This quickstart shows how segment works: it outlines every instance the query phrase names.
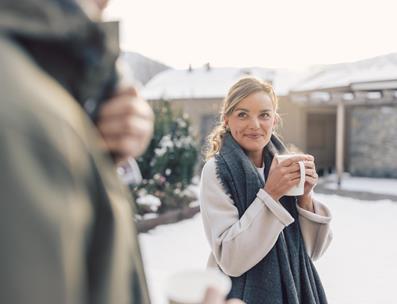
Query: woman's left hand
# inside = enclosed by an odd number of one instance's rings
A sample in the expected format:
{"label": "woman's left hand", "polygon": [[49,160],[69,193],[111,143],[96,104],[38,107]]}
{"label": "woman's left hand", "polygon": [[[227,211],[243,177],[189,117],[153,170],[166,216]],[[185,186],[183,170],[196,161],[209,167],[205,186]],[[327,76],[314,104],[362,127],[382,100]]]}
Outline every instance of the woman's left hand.
{"label": "woman's left hand", "polygon": [[298,202],[300,206],[300,207],[312,212],[314,211],[312,199],[312,192],[314,188],[318,181],[318,173],[317,175],[314,159],[315,158],[311,155],[306,155],[305,161],[304,159],[305,169],[305,175],[304,194],[298,198]]}
{"label": "woman's left hand", "polygon": [[317,174],[313,156],[308,154],[306,156],[306,160],[304,161],[305,167],[305,177],[304,192],[304,196],[311,194],[311,193],[318,181],[318,174]]}

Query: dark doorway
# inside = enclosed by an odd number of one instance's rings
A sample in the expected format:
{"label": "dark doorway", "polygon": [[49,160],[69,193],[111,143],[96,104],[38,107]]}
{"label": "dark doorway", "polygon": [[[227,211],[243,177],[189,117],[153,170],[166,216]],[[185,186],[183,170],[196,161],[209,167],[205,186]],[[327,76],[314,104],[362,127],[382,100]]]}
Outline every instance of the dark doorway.
{"label": "dark doorway", "polygon": [[307,120],[307,152],[315,157],[316,165],[319,176],[332,172],[335,167],[335,156],[336,134],[336,113],[309,113]]}

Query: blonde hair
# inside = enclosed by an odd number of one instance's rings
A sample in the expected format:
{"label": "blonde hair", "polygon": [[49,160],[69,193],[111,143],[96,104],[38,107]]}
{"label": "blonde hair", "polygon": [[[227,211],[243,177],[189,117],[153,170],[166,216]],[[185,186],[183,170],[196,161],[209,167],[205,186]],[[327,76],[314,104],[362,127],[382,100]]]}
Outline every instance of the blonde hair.
{"label": "blonde hair", "polygon": [[207,160],[219,152],[222,146],[224,137],[228,130],[225,124],[224,118],[231,115],[238,104],[244,99],[253,93],[262,92],[266,93],[271,99],[274,109],[277,121],[279,120],[279,115],[277,114],[278,104],[278,99],[271,85],[255,77],[250,76],[248,77],[244,77],[240,79],[230,88],[228,93],[224,99],[220,112],[219,121],[207,138],[207,149],[205,152],[205,159]]}

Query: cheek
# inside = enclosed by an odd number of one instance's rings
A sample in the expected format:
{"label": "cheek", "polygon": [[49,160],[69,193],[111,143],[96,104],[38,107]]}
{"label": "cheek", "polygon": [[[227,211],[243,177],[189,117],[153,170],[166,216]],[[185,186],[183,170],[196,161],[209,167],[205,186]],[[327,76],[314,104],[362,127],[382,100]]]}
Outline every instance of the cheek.
{"label": "cheek", "polygon": [[233,136],[235,138],[241,134],[244,129],[244,124],[243,124],[240,122],[236,121],[232,121],[229,125],[230,127],[230,131]]}
{"label": "cheek", "polygon": [[235,127],[234,129],[231,129],[231,134],[234,139],[240,143],[243,143],[241,142],[245,141],[245,137],[243,135],[244,128],[240,128],[236,127],[238,128]]}
{"label": "cheek", "polygon": [[272,130],[274,125],[274,119],[273,119],[266,121],[262,123],[262,128],[265,130]]}
{"label": "cheek", "polygon": [[234,138],[237,138],[238,137],[240,132],[239,131],[238,129],[233,129],[235,130],[231,130],[231,133]]}

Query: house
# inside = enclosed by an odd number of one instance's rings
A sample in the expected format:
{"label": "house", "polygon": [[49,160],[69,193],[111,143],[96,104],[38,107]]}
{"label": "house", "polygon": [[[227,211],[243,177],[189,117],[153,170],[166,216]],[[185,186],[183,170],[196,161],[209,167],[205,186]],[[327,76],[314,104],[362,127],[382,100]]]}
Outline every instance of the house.
{"label": "house", "polygon": [[[395,160],[397,152],[397,54],[391,54],[355,62],[326,66],[291,88],[289,95],[289,102],[295,106],[294,114],[296,120],[295,131],[300,135],[289,140],[300,140],[298,144],[302,146],[305,151],[314,155],[320,168],[332,170],[336,167],[340,183],[342,171],[347,171],[354,175],[360,176],[383,177],[397,177],[397,164]],[[290,129],[291,125],[285,126]]]}
{"label": "house", "polygon": [[[170,69],[156,75],[153,79],[148,82],[143,91],[143,96],[151,102],[156,102],[160,100],[166,100],[171,101],[173,107],[186,113],[190,116],[194,133],[200,143],[204,142],[205,138],[219,119],[218,115],[221,104],[230,87],[240,78],[246,75],[252,75],[273,84],[277,93],[280,98],[284,96],[288,95],[288,85],[297,79],[296,74],[283,70],[278,70],[259,68],[234,68],[230,67],[220,68],[213,68],[208,64],[199,68],[190,68],[182,70],[176,70]],[[280,81],[280,77],[284,77],[284,81]]]}
{"label": "house", "polygon": [[143,86],[152,78],[157,74],[161,72],[170,68],[170,67],[162,63],[147,57],[135,52],[125,51],[121,53],[121,57],[127,65],[129,74],[133,77],[135,84]]}
{"label": "house", "polygon": [[158,74],[148,82],[142,94],[150,101],[155,102],[162,99],[169,100],[175,108],[182,110],[190,115],[193,128],[198,140],[202,143],[216,122],[221,103],[229,88],[239,77],[246,75],[253,75],[273,84],[279,99],[279,112],[282,119],[282,125],[278,132],[286,143],[292,145],[298,150],[315,155],[319,175],[336,170],[340,183],[342,172],[347,171],[357,176],[397,177],[397,164],[395,160],[397,150],[397,54],[391,54],[349,63],[315,67],[299,73],[287,70],[256,68],[214,68],[209,65],[200,68],[180,70],[167,70]]}

